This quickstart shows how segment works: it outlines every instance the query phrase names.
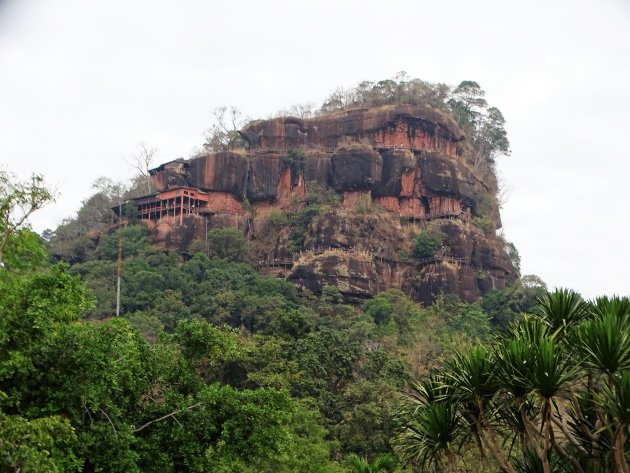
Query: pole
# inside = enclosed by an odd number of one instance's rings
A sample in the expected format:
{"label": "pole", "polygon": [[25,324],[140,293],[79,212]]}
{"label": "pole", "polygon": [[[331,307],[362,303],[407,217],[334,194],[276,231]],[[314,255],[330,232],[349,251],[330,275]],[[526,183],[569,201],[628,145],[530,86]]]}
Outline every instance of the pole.
{"label": "pole", "polygon": [[116,310],[116,316],[120,316],[120,293],[121,283],[122,261],[122,239],[118,239],[118,249],[117,272],[117,287]]}

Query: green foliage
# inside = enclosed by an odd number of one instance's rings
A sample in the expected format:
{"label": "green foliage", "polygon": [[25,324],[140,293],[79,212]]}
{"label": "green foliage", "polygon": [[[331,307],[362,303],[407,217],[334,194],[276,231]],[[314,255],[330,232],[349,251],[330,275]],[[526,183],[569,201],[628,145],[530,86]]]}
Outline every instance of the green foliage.
{"label": "green foliage", "polygon": [[395,444],[395,451],[403,461],[416,463],[424,468],[433,466],[439,468],[442,462],[443,457],[452,458],[452,450],[465,437],[464,423],[460,413],[456,406],[450,402],[440,401],[429,404],[423,404],[403,414],[405,422]]}
{"label": "green foliage", "polygon": [[42,239],[34,232],[27,228],[22,228],[9,235],[4,252],[4,265],[7,270],[13,272],[28,272],[37,270],[46,266],[48,257],[45,250],[42,245]]}
{"label": "green foliage", "polygon": [[545,296],[546,286],[535,285],[532,283],[525,284],[517,282],[516,283],[501,290],[490,291],[484,295],[481,304],[482,309],[490,316],[493,324],[501,328],[505,329],[509,323],[517,319],[523,314],[531,311],[537,303],[537,298]]}
{"label": "green foliage", "polygon": [[598,317],[581,324],[576,334],[579,348],[584,357],[584,364],[594,371],[611,376],[617,373],[630,369],[630,317],[619,316],[617,311],[610,310]]}
{"label": "green foliage", "polygon": [[312,205],[318,205],[332,207],[338,207],[341,203],[341,196],[331,188],[325,188],[317,181],[309,181],[306,187],[307,191],[304,197],[304,202],[307,206]]}
{"label": "green foliage", "polygon": [[287,248],[290,253],[297,253],[303,249],[306,238],[308,227],[313,219],[317,216],[321,214],[322,208],[320,204],[315,203],[311,203],[298,212],[292,215],[290,220],[291,234]]}
{"label": "green foliage", "polygon": [[[85,262],[96,257],[95,252],[98,241],[98,237],[110,229],[114,222],[114,214],[111,207],[118,207],[119,214],[128,219],[129,223],[134,224],[137,219],[137,211],[131,202],[124,203],[124,199],[134,192],[134,188],[128,189],[124,183],[115,183],[110,178],[100,177],[91,186],[96,192],[83,202],[75,217],[66,219],[55,230],[49,241],[49,252],[54,260],[61,260],[71,263]],[[145,186],[146,182],[141,175],[140,185]]]}
{"label": "green foliage", "polygon": [[414,329],[420,322],[423,315],[418,306],[400,291],[392,289],[381,293],[369,300],[364,305],[364,310],[366,314],[372,318],[377,326],[385,326],[392,325],[400,343],[407,344],[411,342]]}
{"label": "green foliage", "polygon": [[448,102],[448,106],[458,122],[466,130],[471,132],[476,149],[473,165],[477,167],[482,162],[492,163],[498,155],[509,155],[510,147],[505,128],[505,120],[500,110],[495,107],[489,107],[484,97],[485,93],[476,81],[463,81],[453,90],[452,95]]}
{"label": "green foliage", "polygon": [[57,416],[46,417],[30,420],[14,415],[5,415],[0,411],[0,470],[9,471],[42,472],[61,473],[81,470],[82,462],[69,449],[76,441],[76,435],[68,420]]}
{"label": "green foliage", "polygon": [[562,336],[571,328],[584,319],[587,315],[587,306],[578,292],[561,288],[553,292],[548,292],[538,299],[538,305],[535,312],[544,322],[548,324],[552,333]]}
{"label": "green foliage", "polygon": [[505,241],[504,248],[513,266],[516,271],[517,276],[520,276],[521,268],[521,258],[519,253],[515,245],[511,242]]}
{"label": "green foliage", "polygon": [[248,252],[247,243],[242,232],[235,228],[225,228],[213,229],[208,232],[208,256],[221,258],[237,262],[246,260],[248,256]]}
{"label": "green foliage", "polygon": [[351,380],[355,362],[359,359],[360,349],[358,343],[351,340],[347,332],[328,329],[323,329],[296,342],[294,357],[305,375],[299,387],[300,391],[311,396],[319,401],[321,411],[328,417],[331,417],[333,412],[334,396],[339,394],[340,389]]}
{"label": "green foliage", "polygon": [[361,215],[365,215],[371,213],[374,208],[372,199],[369,194],[363,194],[358,196],[354,205],[354,210],[357,214]]}
{"label": "green foliage", "polygon": [[384,454],[380,455],[371,463],[366,459],[355,454],[350,454],[343,460],[351,469],[355,473],[377,473],[383,471],[393,471],[396,464],[395,458],[389,454]]}
{"label": "green foliage", "polygon": [[127,220],[129,224],[134,225],[138,223],[138,211],[135,205],[131,202],[126,202],[122,207],[122,216]]}
{"label": "green foliage", "polygon": [[474,226],[481,230],[484,234],[488,236],[492,235],[493,231],[494,231],[494,227],[492,223],[488,217],[482,216],[474,216],[471,222]]}
{"label": "green foliage", "polygon": [[445,102],[448,96],[450,89],[447,85],[439,83],[431,83],[415,78],[409,78],[405,72],[400,72],[394,78],[377,82],[363,81],[354,88],[347,90],[339,89],[335,91],[323,102],[320,112],[327,113],[350,108],[371,107],[392,104],[425,104],[441,108],[445,107]]}
{"label": "green foliage", "polygon": [[452,97],[449,101],[449,105],[456,117],[459,124],[468,128],[474,128],[481,120],[482,112],[487,106],[487,102],[484,97],[485,93],[477,82],[468,80],[464,80],[452,91]]}
{"label": "green foliage", "polygon": [[115,261],[118,256],[118,241],[122,239],[122,253],[124,258],[143,255],[150,250],[149,229],[144,225],[132,225],[120,229],[113,234],[104,238],[103,242],[100,246],[100,253],[102,258],[111,261]]}
{"label": "green foliage", "polygon": [[434,227],[429,227],[417,235],[414,240],[414,256],[420,259],[429,258],[435,256],[442,245],[446,235],[438,229]]}
{"label": "green foliage", "polygon": [[505,119],[497,107],[489,107],[485,97],[485,92],[477,82],[469,80],[462,81],[455,89],[443,83],[431,83],[415,78],[409,78],[405,72],[400,72],[394,78],[376,82],[364,81],[350,89],[336,89],[322,104],[320,113],[332,113],[336,111],[357,108],[404,104],[419,105],[428,105],[451,114],[471,139],[475,149],[471,157],[471,164],[476,168],[482,165],[489,167],[500,155],[510,155],[510,146],[505,128]]}
{"label": "green foliage", "polygon": [[[458,464],[459,452],[475,438],[482,456],[489,452],[501,470],[511,472],[560,471],[561,465],[575,472],[627,471],[627,435],[630,397],[628,322],[630,315],[630,301],[626,298],[601,298],[588,304],[574,291],[560,289],[539,298],[538,307],[529,315],[511,324],[507,332],[496,336],[490,347],[479,346],[455,355],[446,365],[423,382],[412,384],[412,394],[401,413],[396,448],[403,459],[417,462],[422,469],[432,465],[438,469]],[[451,415],[434,416],[428,408],[441,409],[452,409]],[[437,442],[438,432],[447,440],[446,445]],[[521,448],[500,448],[511,443]],[[458,432],[461,445],[453,443]]]}
{"label": "green foliage", "polygon": [[[151,347],[121,318],[103,322],[78,322],[80,315],[91,303],[88,293],[77,277],[69,275],[62,265],[50,271],[25,278],[7,277],[3,284],[1,345],[4,355],[0,360],[0,388],[9,395],[2,403],[7,413],[0,411],[0,427],[3,433],[0,445],[0,460],[5,467],[52,471],[75,471],[82,466],[93,471],[146,471],[155,468],[162,471],[206,471],[215,467],[229,471],[311,471],[310,461],[325,468],[329,453],[317,415],[292,399],[288,392],[270,388],[240,390],[225,383],[243,383],[248,376],[238,374],[248,359],[259,359],[232,329],[220,329],[200,320],[180,321],[175,336]],[[201,261],[212,270],[212,261]],[[255,289],[266,292],[271,285]]]}
{"label": "green foliage", "polygon": [[164,324],[160,320],[159,318],[140,311],[127,316],[131,326],[140,333],[144,339],[152,343],[157,342],[160,334],[162,334],[165,328]]}
{"label": "green foliage", "polygon": [[[34,174],[26,181],[18,181],[15,176],[4,170],[0,170],[0,271],[4,265],[4,253],[10,239],[18,238],[18,233],[27,228],[28,219],[33,213],[55,199],[54,195],[45,184],[42,176]],[[13,246],[17,243],[14,239]]]}
{"label": "green foliage", "polygon": [[292,180],[296,180],[300,173],[304,171],[306,162],[306,158],[302,151],[292,148],[287,151],[287,157],[283,159],[283,164],[291,170],[291,174]]}
{"label": "green foliage", "polygon": [[165,289],[157,298],[149,312],[155,319],[159,320],[166,330],[170,332],[174,330],[179,321],[190,318],[190,311],[182,299],[182,293],[179,291],[174,291],[170,289]]}

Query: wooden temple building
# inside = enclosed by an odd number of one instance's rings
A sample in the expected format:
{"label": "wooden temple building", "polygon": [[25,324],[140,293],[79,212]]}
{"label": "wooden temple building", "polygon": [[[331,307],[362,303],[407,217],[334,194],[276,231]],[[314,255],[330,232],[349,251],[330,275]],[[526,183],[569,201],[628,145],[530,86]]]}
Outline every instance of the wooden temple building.
{"label": "wooden temple building", "polygon": [[[190,186],[188,180],[188,164],[181,159],[163,164],[149,172],[158,190],[153,193],[137,197],[130,200],[137,210],[137,217],[141,220],[149,222],[156,222],[165,217],[179,217],[180,226],[185,215],[211,213],[209,208],[210,194],[198,188]],[[119,206],[112,209],[118,215],[120,211]]]}
{"label": "wooden temple building", "polygon": [[179,221],[181,225],[184,215],[195,213],[205,213],[209,212],[208,204],[209,200],[209,194],[198,189],[184,186],[167,189],[133,199],[133,203],[137,209],[137,215],[140,220],[147,220],[155,222],[160,219],[167,216],[175,217],[179,215]]}

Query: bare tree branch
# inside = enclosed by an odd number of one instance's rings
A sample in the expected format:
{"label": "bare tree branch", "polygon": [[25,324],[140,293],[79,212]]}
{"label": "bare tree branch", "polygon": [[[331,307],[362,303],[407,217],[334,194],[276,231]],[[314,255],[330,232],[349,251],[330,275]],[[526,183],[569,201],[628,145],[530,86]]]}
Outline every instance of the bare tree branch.
{"label": "bare tree branch", "polygon": [[155,154],[157,153],[157,149],[143,142],[137,146],[137,151],[132,155],[130,159],[124,159],[129,166],[138,171],[145,180],[146,184],[146,190],[147,194],[151,193],[153,189],[152,181],[148,170],[151,169]]}
{"label": "bare tree branch", "polygon": [[154,423],[159,422],[168,418],[173,417],[178,414],[200,406],[204,403],[200,402],[198,403],[179,410],[174,411],[157,419],[155,419],[146,423],[137,429],[133,430],[133,434],[141,431],[148,427]]}

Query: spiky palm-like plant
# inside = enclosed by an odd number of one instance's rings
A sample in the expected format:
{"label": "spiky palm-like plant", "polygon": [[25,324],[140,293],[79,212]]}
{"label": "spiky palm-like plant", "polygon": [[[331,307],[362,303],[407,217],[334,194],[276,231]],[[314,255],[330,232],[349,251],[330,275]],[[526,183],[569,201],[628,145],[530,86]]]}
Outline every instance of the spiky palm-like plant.
{"label": "spiky palm-like plant", "polygon": [[609,311],[599,312],[597,317],[584,323],[578,328],[576,336],[578,349],[583,356],[583,363],[585,367],[598,373],[607,375],[609,379],[617,372],[630,369],[630,317],[623,317],[609,309]]}
{"label": "spiky palm-like plant", "polygon": [[619,318],[627,319],[630,315],[630,299],[627,297],[621,297],[617,296],[609,297],[603,296],[597,298],[589,304],[588,311],[595,316],[602,316],[608,313],[615,313]]}
{"label": "spiky palm-like plant", "polygon": [[620,473],[629,473],[629,469],[627,460],[628,432],[630,425],[630,371],[625,371],[614,377],[610,387],[605,385],[599,398],[600,404],[603,409],[613,420],[614,433],[613,438],[614,461],[616,469]]}
{"label": "spiky palm-like plant", "polygon": [[537,315],[549,325],[552,334],[563,337],[565,333],[581,321],[588,315],[587,306],[579,293],[568,289],[560,289],[550,292],[537,300],[539,304],[535,313]]}
{"label": "spiky palm-like plant", "polygon": [[[454,464],[452,444],[456,441],[468,441],[472,432],[484,458],[484,450],[490,450],[504,472],[549,473],[628,473],[628,455],[630,448],[630,301],[626,298],[601,298],[587,304],[573,291],[559,290],[542,297],[537,311],[510,325],[508,331],[496,337],[492,349],[477,347],[454,356],[442,371],[417,386],[414,407],[407,409],[404,427],[398,437],[396,450],[402,457],[417,461],[421,466],[438,465],[447,457]],[[505,443],[499,447],[501,441],[514,443],[518,437],[522,451],[504,453]]]}
{"label": "spiky palm-like plant", "polygon": [[444,378],[445,383],[453,390],[453,399],[459,402],[464,414],[470,422],[473,434],[477,440],[483,457],[483,445],[487,448],[495,459],[504,470],[514,472],[508,460],[502,451],[493,425],[496,409],[492,402],[499,389],[496,376],[495,361],[492,352],[481,346],[477,346],[463,353],[457,354],[448,363]]}
{"label": "spiky palm-like plant", "polygon": [[366,458],[353,454],[349,454],[343,461],[352,469],[353,473],[372,473],[389,472],[393,471],[396,465],[395,458],[390,454],[382,454],[375,458],[375,459],[371,464]]}
{"label": "spiky palm-like plant", "polygon": [[[523,457],[515,462],[515,465],[517,473],[544,473],[544,468],[543,463],[540,459],[535,450],[528,448],[523,452]],[[562,465],[557,456],[550,454],[549,459],[550,468],[553,473],[559,473],[566,470],[562,469]]]}
{"label": "spiky palm-like plant", "polygon": [[455,462],[454,449],[466,436],[466,423],[462,417],[456,404],[448,401],[439,401],[416,408],[406,416],[406,423],[401,427],[394,444],[394,450],[401,459],[408,463],[415,463],[424,468],[434,467],[439,469],[444,463],[451,464]]}

